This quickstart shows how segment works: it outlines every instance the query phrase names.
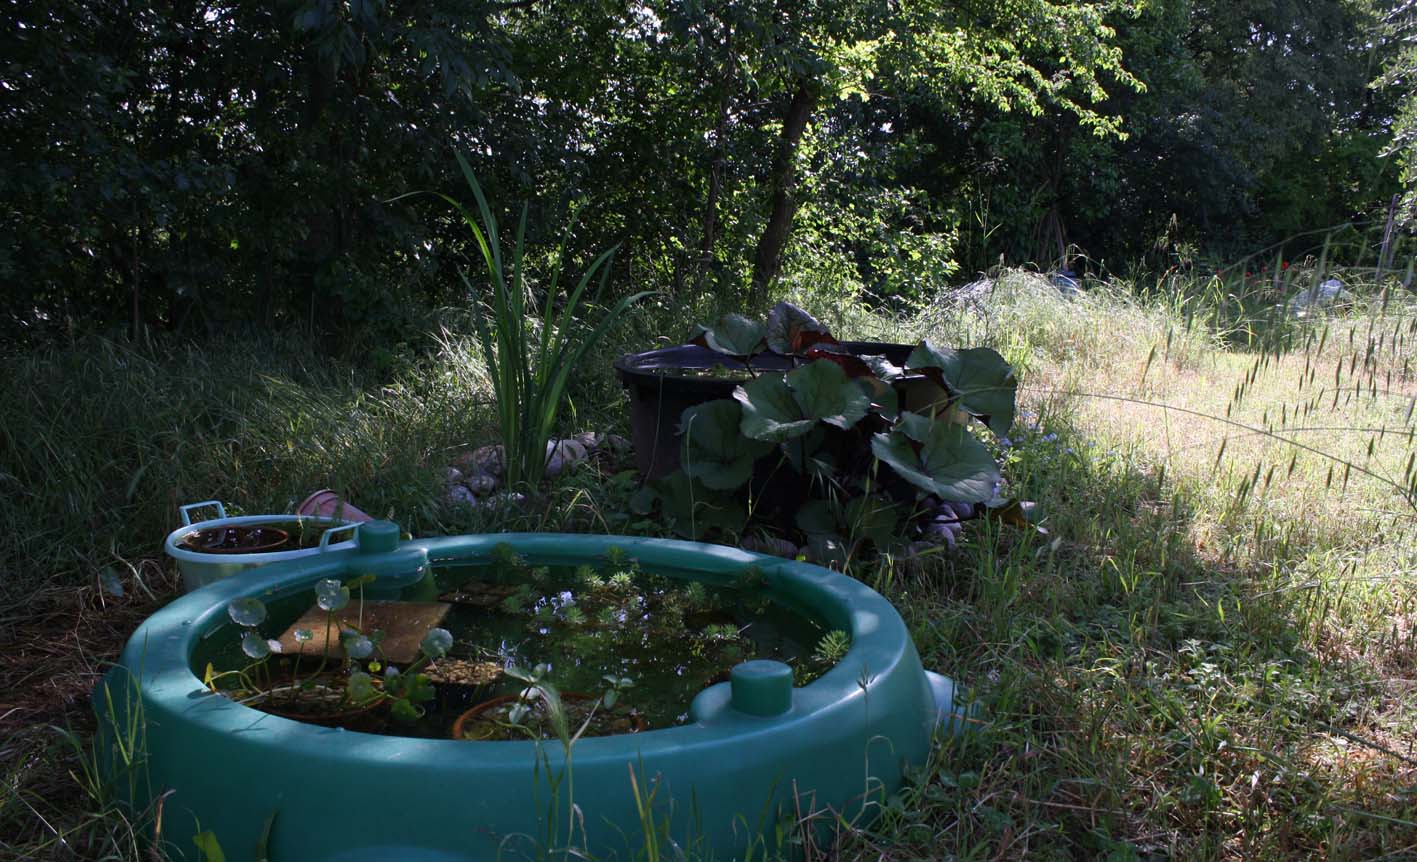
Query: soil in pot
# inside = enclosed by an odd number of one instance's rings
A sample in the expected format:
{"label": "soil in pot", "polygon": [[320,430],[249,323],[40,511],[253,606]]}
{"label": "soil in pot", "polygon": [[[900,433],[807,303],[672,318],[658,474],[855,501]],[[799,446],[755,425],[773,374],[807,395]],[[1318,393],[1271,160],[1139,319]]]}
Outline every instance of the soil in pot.
{"label": "soil in pot", "polygon": [[286,531],[268,525],[233,525],[200,530],[183,537],[183,541],[178,547],[200,553],[223,554],[263,553],[282,550],[291,537]]}
{"label": "soil in pot", "polygon": [[240,554],[292,551],[317,547],[324,532],[334,526],[327,522],[308,519],[282,518],[260,523],[204,528],[199,524],[180,538],[176,545],[180,549],[199,553]]}

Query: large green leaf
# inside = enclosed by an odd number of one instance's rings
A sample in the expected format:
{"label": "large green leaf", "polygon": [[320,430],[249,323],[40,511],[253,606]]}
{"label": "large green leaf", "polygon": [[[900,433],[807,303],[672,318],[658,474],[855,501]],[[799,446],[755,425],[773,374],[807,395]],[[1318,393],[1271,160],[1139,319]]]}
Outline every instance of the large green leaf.
{"label": "large green leaf", "polygon": [[1007,433],[1014,419],[1017,381],[1012,369],[999,353],[989,348],[972,348],[961,350],[938,348],[924,340],[907,358],[906,369],[924,373],[949,390],[958,400],[958,405],[970,414],[983,420],[995,434],[1003,435]]}
{"label": "large green leaf", "polygon": [[767,329],[765,324],[735,313],[722,315],[711,327],[696,324],[690,335],[690,343],[699,344],[721,353],[737,357],[747,357],[762,350]]}
{"label": "large green leaf", "polygon": [[785,379],[804,415],[843,429],[851,428],[864,417],[870,406],[870,398],[847,375],[839,365],[825,360],[818,360],[809,363],[787,374]]}
{"label": "large green leaf", "polygon": [[688,476],[680,469],[653,483],[664,515],[676,533],[687,538],[698,539],[714,529],[730,532],[739,532],[743,527],[748,515],[742,505],[729,492],[715,491],[704,487],[702,483]]}
{"label": "large green leaf", "polygon": [[798,509],[796,517],[797,526],[808,536],[826,536],[837,540],[842,536],[849,537],[851,546],[855,547],[867,539],[879,547],[886,547],[894,537],[897,524],[897,506],[886,499],[873,495],[862,495],[846,501],[844,505],[835,500],[811,499]]}
{"label": "large green leaf", "polygon": [[730,492],[708,489],[699,481],[687,475],[680,469],[661,478],[647,483],[632,497],[631,506],[638,514],[647,515],[659,508],[667,525],[677,534],[685,538],[700,539],[714,529],[735,533],[742,529],[747,519],[746,511]]}
{"label": "large green leaf", "polygon": [[742,406],[742,418],[740,428],[743,435],[760,441],[781,442],[805,435],[816,424],[815,419],[804,415],[784,377],[776,375],[763,375],[735,389],[734,397]]}
{"label": "large green leaf", "polygon": [[832,534],[837,532],[840,526],[840,520],[836,507],[831,501],[822,499],[810,499],[798,508],[795,518],[796,525],[806,534]]}
{"label": "large green leaf", "polygon": [[[937,420],[931,424],[923,442],[915,440],[899,427],[887,433],[875,434],[872,439],[872,453],[888,465],[901,477],[922,490],[939,496],[942,500],[961,502],[984,502],[992,498],[1001,476],[997,465],[986,448],[962,426]],[[920,425],[911,419],[910,431],[919,431]],[[904,413],[902,419],[917,415]]]}
{"label": "large green leaf", "polygon": [[806,434],[819,421],[844,429],[852,427],[865,416],[871,405],[871,399],[839,366],[829,361],[819,360],[807,364],[781,377],[763,375],[736,389],[733,396],[743,405],[742,433],[755,439],[780,443]]}
{"label": "large green leaf", "polygon": [[682,414],[680,428],[682,440],[681,465],[685,473],[699,480],[710,489],[730,490],[741,487],[751,475],[754,462],[772,449],[772,444],[741,434],[742,408],[736,400],[720,399],[688,408]]}
{"label": "large green leaf", "polygon": [[782,302],[774,306],[767,317],[766,339],[769,349],[780,354],[799,354],[818,344],[838,344],[826,326],[804,310],[790,303]]}
{"label": "large green leaf", "polygon": [[830,483],[838,471],[831,459],[830,450],[823,447],[826,437],[826,428],[818,424],[807,434],[782,444],[780,448],[789,465],[800,474],[820,483]]}
{"label": "large green leaf", "polygon": [[894,388],[889,384],[875,377],[856,378],[854,381],[867,396],[870,401],[870,408],[888,420],[894,421],[898,418],[900,410],[899,397]]}

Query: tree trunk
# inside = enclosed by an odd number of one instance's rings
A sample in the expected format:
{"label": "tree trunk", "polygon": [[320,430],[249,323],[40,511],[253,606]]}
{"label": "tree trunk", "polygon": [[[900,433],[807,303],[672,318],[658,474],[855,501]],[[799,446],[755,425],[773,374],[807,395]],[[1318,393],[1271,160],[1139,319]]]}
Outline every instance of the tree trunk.
{"label": "tree trunk", "polygon": [[770,180],[772,192],[769,218],[756,248],[752,281],[752,296],[759,303],[766,298],[768,286],[777,275],[783,249],[789,236],[796,207],[795,190],[796,180],[795,159],[801,137],[818,100],[818,91],[811,80],[804,79],[799,81],[784,118],[778,153]]}
{"label": "tree trunk", "polygon": [[730,28],[724,40],[724,61],[723,88],[716,125],[714,131],[714,143],[709,173],[709,186],[703,221],[703,233],[701,245],[701,266],[711,266],[718,222],[717,209],[727,162],[727,141],[730,113],[736,82],[736,63],[732,49],[733,33]]}

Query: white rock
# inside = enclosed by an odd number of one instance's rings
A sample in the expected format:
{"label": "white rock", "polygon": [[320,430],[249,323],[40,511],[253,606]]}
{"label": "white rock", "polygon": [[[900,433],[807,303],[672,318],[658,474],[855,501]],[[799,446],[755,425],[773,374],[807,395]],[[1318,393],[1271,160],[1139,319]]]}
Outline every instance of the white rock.
{"label": "white rock", "polygon": [[1343,284],[1339,279],[1331,277],[1322,282],[1305,289],[1290,299],[1288,306],[1289,313],[1295,317],[1302,318],[1308,316],[1312,313],[1326,309],[1336,303],[1348,300],[1350,294],[1344,289]]}
{"label": "white rock", "polygon": [[496,489],[499,483],[497,478],[487,473],[478,472],[467,476],[463,483],[471,492],[477,495],[487,495]]}
{"label": "white rock", "polygon": [[449,490],[449,499],[455,503],[470,505],[478,505],[478,501],[475,495],[468,488],[461,484],[457,484],[452,486]]}
{"label": "white rock", "polygon": [[546,477],[554,477],[570,467],[586,459],[588,455],[586,447],[575,439],[565,439],[558,441],[547,441],[547,464],[545,473]]}
{"label": "white rock", "polygon": [[445,484],[450,486],[458,484],[462,482],[464,478],[463,472],[456,467],[448,466],[445,476]]}
{"label": "white rock", "polygon": [[503,491],[474,501],[474,505],[484,508],[495,509],[511,504],[519,504],[527,500],[524,494],[513,492]]}
{"label": "white rock", "polygon": [[629,451],[631,447],[630,441],[621,436],[613,434],[606,434],[598,440],[596,447],[597,451],[606,452],[613,455],[620,455]]}
{"label": "white rock", "polygon": [[504,463],[504,451],[502,445],[487,445],[474,450],[471,455],[471,463],[482,472],[499,478],[505,472]]}

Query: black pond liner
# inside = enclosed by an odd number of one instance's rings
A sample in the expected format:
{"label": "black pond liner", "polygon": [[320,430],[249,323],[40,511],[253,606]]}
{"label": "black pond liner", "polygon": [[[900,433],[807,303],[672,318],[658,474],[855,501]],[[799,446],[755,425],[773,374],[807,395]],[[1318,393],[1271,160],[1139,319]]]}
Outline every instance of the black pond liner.
{"label": "black pond liner", "polygon": [[[783,373],[793,368],[793,357],[767,352],[751,357],[751,371],[745,362],[698,345],[684,345],[619,356],[613,365],[630,398],[631,435],[638,471],[647,479],[656,479],[671,472],[680,465],[679,420],[684,410],[713,400],[732,397],[734,388],[751,379],[754,373]],[[848,341],[839,346],[855,356],[883,356],[894,364],[902,366],[915,345],[876,342]],[[896,383],[904,407],[911,409],[924,406],[939,397],[941,391],[922,376],[910,375]],[[741,371],[741,377],[716,377],[672,373],[677,370],[711,370],[718,365],[730,372]]]}

